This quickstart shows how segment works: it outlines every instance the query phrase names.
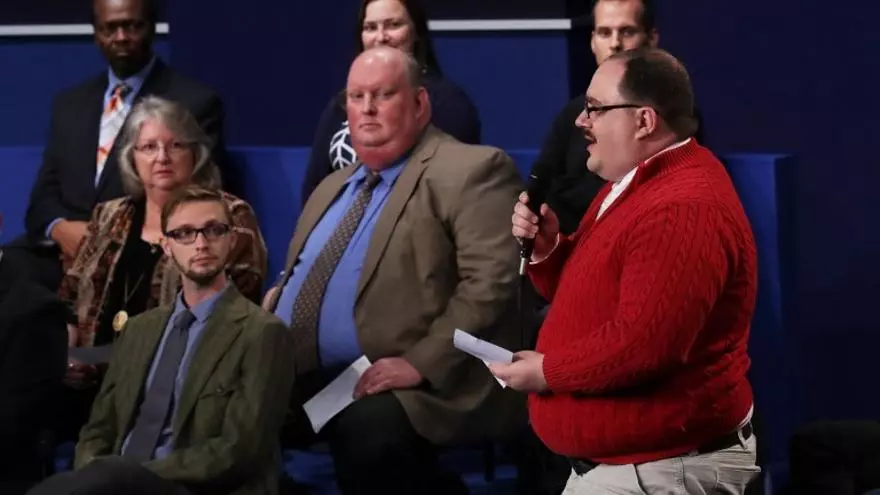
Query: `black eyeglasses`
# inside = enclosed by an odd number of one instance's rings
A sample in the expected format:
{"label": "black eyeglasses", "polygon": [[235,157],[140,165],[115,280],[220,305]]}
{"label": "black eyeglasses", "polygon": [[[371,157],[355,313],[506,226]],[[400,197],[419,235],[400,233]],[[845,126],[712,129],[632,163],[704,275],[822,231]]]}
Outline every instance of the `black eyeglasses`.
{"label": "black eyeglasses", "polygon": [[194,243],[200,232],[207,241],[215,241],[229,233],[231,229],[229,225],[222,223],[209,223],[203,227],[199,228],[186,226],[175,229],[165,233],[165,236],[181,244],[188,245]]}
{"label": "black eyeglasses", "polygon": [[629,104],[619,104],[603,105],[591,106],[587,103],[584,108],[585,114],[588,119],[592,119],[593,117],[592,113],[597,113],[601,114],[611,110],[617,109],[628,108],[639,108],[645,105]]}

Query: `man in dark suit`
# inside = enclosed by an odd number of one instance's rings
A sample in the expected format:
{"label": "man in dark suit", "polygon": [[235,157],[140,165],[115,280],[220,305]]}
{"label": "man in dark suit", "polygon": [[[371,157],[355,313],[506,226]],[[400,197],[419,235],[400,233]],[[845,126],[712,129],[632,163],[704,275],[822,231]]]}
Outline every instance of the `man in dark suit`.
{"label": "man in dark suit", "polygon": [[124,195],[117,163],[116,134],[136,101],[147,95],[154,95],[180,102],[190,110],[214,142],[214,158],[222,168],[226,161],[223,140],[223,106],[218,96],[210,89],[178,74],[152,53],[152,47],[158,14],[156,0],[93,0],[94,38],[109,65],[109,70],[59,94],[53,103],[49,136],[41,167],[32,191],[25,221],[27,235],[8,246],[7,256],[26,267],[32,277],[53,290],[60,284],[61,268],[60,258],[72,259],[84,234],[87,221],[95,204]]}
{"label": "man in dark suit", "polygon": [[113,356],[86,426],[82,429],[76,449],[75,471],[58,475],[33,489],[32,495],[79,494],[172,494],[261,495],[278,493],[280,458],[279,435],[294,377],[292,336],[285,324],[242,296],[228,280],[224,270],[234,241],[228,208],[218,192],[190,186],[165,204],[161,219],[163,248],[182,275],[182,289],[175,304],[156,308],[129,319],[114,347]]}
{"label": "man in dark suit", "polygon": [[7,495],[20,495],[40,479],[45,461],[50,454],[48,438],[44,438],[43,434],[50,431],[67,359],[67,333],[65,329],[66,308],[51,291],[24,278],[14,265],[10,264],[0,250],[0,493]]}

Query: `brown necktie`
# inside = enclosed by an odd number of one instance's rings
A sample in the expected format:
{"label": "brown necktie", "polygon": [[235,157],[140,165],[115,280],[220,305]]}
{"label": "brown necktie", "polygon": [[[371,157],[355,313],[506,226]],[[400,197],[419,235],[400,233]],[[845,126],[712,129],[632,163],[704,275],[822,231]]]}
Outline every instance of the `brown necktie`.
{"label": "brown necktie", "polygon": [[352,205],[346,213],[317,257],[306,277],[294,301],[291,322],[292,331],[295,341],[295,359],[294,364],[297,374],[301,375],[317,369],[319,365],[319,356],[317,346],[317,331],[322,301],[330,279],[361,221],[367,206],[371,199],[373,190],[382,178],[377,174],[369,173],[363,186],[358,193]]}

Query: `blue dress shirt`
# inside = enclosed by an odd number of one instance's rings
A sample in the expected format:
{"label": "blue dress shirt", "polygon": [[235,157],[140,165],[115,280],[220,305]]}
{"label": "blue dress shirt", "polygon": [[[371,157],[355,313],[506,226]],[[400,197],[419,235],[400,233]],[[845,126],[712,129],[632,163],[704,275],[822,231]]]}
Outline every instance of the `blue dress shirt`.
{"label": "blue dress shirt", "polygon": [[[173,419],[187,375],[188,369],[200,338],[204,331],[208,318],[211,314],[217,301],[225,291],[225,289],[189,309],[196,319],[188,330],[187,346],[175,379],[174,396],[172,404],[172,414],[169,414],[158,441],[154,454],[154,458],[160,460],[168,456],[173,449]],[[179,294],[173,311],[166,325],[164,332],[152,361],[147,378],[145,391],[151,386],[158,363],[161,357],[170,331],[179,314],[188,309],[180,293]],[[127,448],[131,435],[131,430],[126,435],[122,448],[123,454]]]}
{"label": "blue dress shirt", "polygon": [[[322,369],[332,369],[347,366],[364,354],[359,346],[354,315],[354,306],[363,263],[377,220],[406,161],[406,157],[395,165],[379,172],[381,179],[374,189],[372,196],[360,223],[329,281],[320,310],[318,329],[318,350]],[[306,277],[324,246],[352,204],[365,179],[368,172],[363,165],[349,177],[339,197],[329,208],[309,236],[300,254],[292,274],[283,288],[274,313],[290,326],[294,301]]]}

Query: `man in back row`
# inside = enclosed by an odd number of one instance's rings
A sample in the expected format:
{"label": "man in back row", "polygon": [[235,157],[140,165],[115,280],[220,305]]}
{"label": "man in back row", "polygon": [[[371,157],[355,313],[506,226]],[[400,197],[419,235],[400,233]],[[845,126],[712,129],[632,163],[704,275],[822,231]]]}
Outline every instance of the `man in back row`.
{"label": "man in back row", "polygon": [[118,148],[115,144],[117,134],[137,100],[150,94],[179,102],[188,108],[212,140],[214,158],[222,168],[225,161],[223,137],[223,108],[220,99],[212,90],[173,71],[152,50],[158,16],[158,0],[92,0],[94,38],[109,66],[107,71],[59,94],[53,103],[49,134],[41,166],[31,193],[25,220],[27,235],[14,241],[4,249],[9,261],[21,267],[32,279],[55,291],[62,277],[62,260],[72,260],[84,235],[86,225],[95,204],[124,196],[117,160]]}

